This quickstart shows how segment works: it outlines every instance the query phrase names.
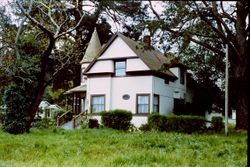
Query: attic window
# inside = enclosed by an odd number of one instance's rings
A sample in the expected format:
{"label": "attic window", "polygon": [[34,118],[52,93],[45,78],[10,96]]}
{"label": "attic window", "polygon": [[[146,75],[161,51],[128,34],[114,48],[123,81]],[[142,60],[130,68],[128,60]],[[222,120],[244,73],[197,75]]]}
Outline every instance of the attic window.
{"label": "attic window", "polygon": [[126,74],[126,61],[124,60],[118,60],[120,61],[115,61],[115,76],[125,76]]}

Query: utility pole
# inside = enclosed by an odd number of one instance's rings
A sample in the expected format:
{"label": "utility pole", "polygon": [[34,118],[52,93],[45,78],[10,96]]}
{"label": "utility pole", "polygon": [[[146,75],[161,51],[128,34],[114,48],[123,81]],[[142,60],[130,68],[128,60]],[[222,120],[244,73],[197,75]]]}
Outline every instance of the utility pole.
{"label": "utility pole", "polygon": [[228,136],[228,96],[229,98],[228,94],[229,78],[229,69],[228,71],[229,66],[228,55],[228,44],[226,44],[226,58],[225,73],[225,135]]}

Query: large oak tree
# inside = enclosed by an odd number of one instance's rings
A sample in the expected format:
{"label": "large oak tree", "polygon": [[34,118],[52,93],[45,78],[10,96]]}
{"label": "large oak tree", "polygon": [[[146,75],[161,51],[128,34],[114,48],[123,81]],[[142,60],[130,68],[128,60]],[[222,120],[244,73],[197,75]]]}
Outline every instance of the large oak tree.
{"label": "large oak tree", "polygon": [[250,73],[250,65],[249,67],[250,57],[249,52],[250,44],[249,40],[250,30],[249,26],[250,16],[249,1],[243,1],[232,2],[224,1],[178,1],[176,2],[172,1],[166,2],[164,8],[163,13],[159,13],[149,0],[149,6],[156,18],[147,22],[149,28],[157,25],[160,29],[164,31],[168,39],[174,41],[179,41],[184,49],[189,46],[196,45],[200,46],[212,53],[214,57],[225,57],[225,44],[229,46],[230,77],[230,91],[231,91],[234,104],[231,105],[237,110],[236,129],[247,129],[248,125],[249,97]]}

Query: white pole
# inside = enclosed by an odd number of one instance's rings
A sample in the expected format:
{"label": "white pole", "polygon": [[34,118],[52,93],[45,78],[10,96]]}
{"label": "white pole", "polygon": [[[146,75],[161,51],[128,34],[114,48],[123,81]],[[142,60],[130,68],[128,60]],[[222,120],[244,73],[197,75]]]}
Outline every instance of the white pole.
{"label": "white pole", "polygon": [[226,59],[225,74],[225,135],[228,136],[228,96],[229,98],[228,93],[229,73],[228,67],[229,69],[228,54],[228,44],[226,44]]}

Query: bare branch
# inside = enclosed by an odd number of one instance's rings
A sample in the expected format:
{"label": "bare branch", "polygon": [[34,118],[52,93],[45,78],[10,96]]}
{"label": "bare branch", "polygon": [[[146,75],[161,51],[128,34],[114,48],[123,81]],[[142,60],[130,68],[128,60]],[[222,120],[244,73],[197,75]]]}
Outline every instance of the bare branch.
{"label": "bare branch", "polygon": [[[23,24],[26,22],[27,18],[28,17],[24,16],[19,26],[16,36],[15,40],[15,44],[16,58],[19,59],[20,59],[20,54],[18,48],[18,44],[19,38],[23,30]],[[33,0],[30,0],[29,7],[27,13],[31,13],[30,12],[32,8],[33,2]]]}
{"label": "bare branch", "polygon": [[24,15],[31,20],[31,22],[38,26],[38,28],[39,28],[48,35],[48,36],[53,37],[53,32],[52,32],[49,30],[34,18],[30,15],[31,14],[27,12],[23,7],[20,2],[20,0],[16,0],[16,2],[18,6]]}
{"label": "bare branch", "polygon": [[60,29],[59,25],[57,24],[51,15],[51,4],[52,0],[50,0],[48,10],[48,15],[50,20],[55,27],[57,29],[55,34],[58,34]]}
{"label": "bare branch", "polygon": [[[222,39],[224,41],[228,44],[229,44],[229,45],[238,56],[240,55],[237,49],[232,42],[233,41],[231,41],[227,38],[225,33],[221,31],[217,28],[213,26],[212,22],[208,20],[204,14],[200,11],[198,6],[195,2],[196,8],[197,6],[197,11],[201,19],[207,23],[207,25],[211,27],[213,31],[219,35]],[[206,5],[207,5],[205,1],[204,3]],[[222,21],[224,20],[220,20],[218,21]],[[216,18],[214,19],[218,20]],[[233,34],[230,35],[233,36]],[[215,15],[213,16],[216,17]],[[225,24],[224,21],[223,23]],[[225,28],[224,25],[223,27]],[[230,29],[229,32],[230,34]]]}
{"label": "bare branch", "polygon": [[222,10],[222,14],[224,17],[228,19],[234,23],[236,23],[236,19],[233,17],[231,16],[234,14],[229,14],[226,12],[225,12],[224,8],[223,1],[220,1],[220,5]]}
{"label": "bare branch", "polygon": [[151,0],[149,0],[149,2],[150,8],[157,18],[159,20],[160,20],[160,16],[159,15],[155,10],[152,5]]}
{"label": "bare branch", "polygon": [[57,39],[64,35],[69,33],[73,31],[77,28],[78,28],[82,21],[84,17],[84,15],[82,15],[76,26],[73,27],[64,32],[62,32],[62,33],[55,36],[54,38]]}

